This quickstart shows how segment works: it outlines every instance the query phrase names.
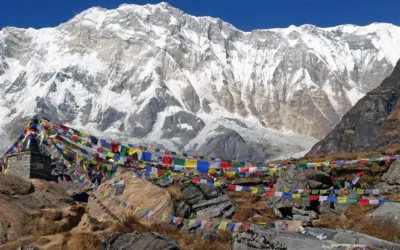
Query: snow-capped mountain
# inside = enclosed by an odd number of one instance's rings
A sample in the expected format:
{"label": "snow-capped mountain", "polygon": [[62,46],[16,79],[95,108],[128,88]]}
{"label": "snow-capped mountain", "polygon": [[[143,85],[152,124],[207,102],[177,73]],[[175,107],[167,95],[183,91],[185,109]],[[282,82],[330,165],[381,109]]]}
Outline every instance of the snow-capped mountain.
{"label": "snow-capped mountain", "polygon": [[87,131],[96,135],[166,148],[215,155],[219,157],[258,161],[305,152],[319,139],[325,136],[339,120],[364,94],[377,86],[392,70],[400,55],[400,28],[391,24],[376,23],[363,27],[346,25],[330,28],[320,28],[311,25],[244,32],[219,19],[208,17],[193,17],[165,3],[154,5],[122,5],[116,9],[91,8],[58,27],[35,30],[8,27],[0,30],[0,120],[2,134],[13,140],[24,127],[28,117],[38,113],[43,116]]}

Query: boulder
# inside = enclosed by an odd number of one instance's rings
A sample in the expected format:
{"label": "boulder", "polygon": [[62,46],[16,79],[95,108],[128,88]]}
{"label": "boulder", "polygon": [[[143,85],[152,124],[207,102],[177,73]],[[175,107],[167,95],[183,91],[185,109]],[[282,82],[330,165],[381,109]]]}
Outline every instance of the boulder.
{"label": "boulder", "polygon": [[190,179],[185,177],[185,178],[180,179],[178,184],[185,195],[187,199],[187,204],[191,206],[193,213],[193,217],[215,218],[219,217],[226,218],[230,218],[233,216],[236,209],[236,205],[234,201],[229,198],[226,194],[224,194],[221,188],[205,185],[207,184],[195,184],[190,181]]}
{"label": "boulder", "polygon": [[324,172],[318,170],[310,169],[304,169],[303,172],[308,180],[308,183],[312,189],[323,188],[328,188],[333,186],[333,183],[330,175]]}
{"label": "boulder", "polygon": [[306,231],[316,233],[323,233],[327,237],[326,240],[331,240],[337,243],[342,244],[358,244],[370,246],[374,247],[379,249],[394,250],[400,249],[400,245],[364,234],[351,231],[347,230],[338,229],[334,230],[330,229],[306,227]]}
{"label": "boulder", "polygon": [[203,229],[199,227],[200,228],[196,228],[195,232],[195,236],[197,236],[205,239],[209,241],[216,241],[218,239],[218,235],[216,231],[217,230],[209,229]]}
{"label": "boulder", "polygon": [[[314,237],[308,236],[293,232],[283,231],[279,231],[272,229],[267,229],[252,225],[247,232],[237,232],[233,233],[233,250],[258,250],[262,249],[279,250],[289,250],[310,249],[317,250],[322,249],[326,249],[325,243]],[[329,248],[332,249],[340,249],[338,248]]]}
{"label": "boulder", "polygon": [[392,163],[387,172],[384,174],[383,175],[381,179],[390,185],[400,185],[400,161],[398,160],[396,160],[396,161]]}
{"label": "boulder", "polygon": [[400,185],[391,185],[386,182],[383,182],[376,185],[375,186],[376,189],[379,189],[381,194],[387,194],[400,193]]}
{"label": "boulder", "polygon": [[156,233],[146,233],[142,234],[136,233],[124,233],[116,232],[107,238],[103,240],[100,250],[150,250],[180,250],[178,243],[174,240],[166,236],[161,235]]}
{"label": "boulder", "polygon": [[[281,174],[276,183],[274,187],[277,190],[284,190],[284,188],[297,189],[307,189],[309,186],[308,181],[302,169],[296,166],[296,164],[291,164],[281,170]],[[271,197],[270,202],[270,207],[274,208],[278,208],[291,207],[294,200],[289,199],[285,199],[282,197]]]}
{"label": "boulder", "polygon": [[77,211],[75,202],[54,182],[48,182],[43,180],[33,179],[26,179],[16,176],[0,174],[0,245],[13,241],[27,233],[32,225],[32,220],[41,220],[45,222],[52,219],[43,215],[54,214],[58,216],[54,217],[58,224],[64,228],[68,228],[74,226],[78,223],[81,215],[84,211]]}
{"label": "boulder", "polygon": [[[122,201],[128,202],[135,206],[139,206],[146,209],[165,214],[172,215],[174,210],[174,203],[172,198],[168,191],[157,186],[149,182],[136,177],[132,178],[129,178],[125,185],[123,193],[117,196]],[[92,191],[96,198],[90,196],[87,208],[90,217],[97,219],[99,221],[106,221],[116,219],[99,206],[99,202],[102,204],[117,217],[122,218],[125,214],[133,212],[129,209],[124,207],[117,203],[108,200],[108,198],[96,191]],[[125,173],[113,178],[106,183],[111,183],[122,180],[126,177],[130,177],[130,173]],[[110,186],[106,191],[114,196],[118,185],[116,186]],[[138,216],[142,216],[142,213],[138,213]],[[140,220],[147,221],[140,217],[139,217]]]}
{"label": "boulder", "polygon": [[400,227],[400,203],[388,202],[380,206],[371,214],[373,218],[381,220],[387,220],[392,222],[396,222]]}

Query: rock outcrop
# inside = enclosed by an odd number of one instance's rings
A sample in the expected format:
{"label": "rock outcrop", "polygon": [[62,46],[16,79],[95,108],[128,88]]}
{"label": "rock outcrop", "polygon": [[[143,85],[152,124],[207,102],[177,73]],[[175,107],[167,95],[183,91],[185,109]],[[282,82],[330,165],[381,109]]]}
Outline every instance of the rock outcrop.
{"label": "rock outcrop", "polygon": [[386,151],[390,153],[396,153],[400,144],[400,135],[399,131],[400,121],[400,60],[395,67],[391,75],[384,80],[377,88],[371,91],[343,116],[339,124],[322,140],[315,145],[308,154],[320,154],[371,151]]}
{"label": "rock outcrop", "polygon": [[380,206],[371,214],[372,218],[396,223],[400,226],[400,203],[390,202],[388,202],[381,206]]}
{"label": "rock outcrop", "polygon": [[163,250],[180,250],[178,243],[170,238],[156,233],[146,233],[142,234],[136,233],[114,233],[109,237],[103,240],[101,247],[101,250]]}
{"label": "rock outcrop", "polygon": [[385,172],[381,178],[383,182],[376,185],[375,188],[379,189],[382,194],[387,194],[400,193],[400,160],[395,160],[397,161],[393,162],[386,173]]}
{"label": "rock outcrop", "polygon": [[[247,232],[237,233],[233,233],[233,250],[257,250],[262,249],[281,250],[285,249],[286,250],[313,249],[314,250],[326,249],[323,242],[315,237],[305,236],[301,234],[293,232],[280,231],[273,229],[266,229],[255,226],[252,226]],[[330,248],[333,249],[340,249],[338,248]]]}
{"label": "rock outcrop", "polygon": [[[116,196],[117,198],[129,203],[133,206],[139,206],[143,208],[151,210],[155,212],[171,215],[173,214],[173,201],[171,196],[167,190],[160,188],[149,182],[136,177],[134,178],[129,178],[127,183],[120,185],[125,185],[124,192],[120,195]],[[109,216],[101,207],[98,202],[104,205],[109,210],[118,217],[122,218],[124,214],[133,212],[129,208],[125,208],[119,204],[109,200],[108,198],[96,191],[93,192],[96,198],[90,197],[87,207],[88,212],[90,216],[100,221],[113,220],[113,216]],[[130,175],[130,173],[125,173],[110,180],[110,182],[119,181]],[[118,185],[115,186],[111,186],[107,189],[105,191],[114,196]]]}
{"label": "rock outcrop", "polygon": [[[296,164],[289,164],[286,168],[282,168],[281,174],[278,179],[274,187],[277,190],[284,190],[285,188],[292,189],[307,189],[309,186],[308,181],[302,169],[296,166]],[[277,197],[275,196],[270,198],[270,207],[279,209],[286,207],[291,207],[294,200],[288,199],[284,199],[282,195],[282,197]]]}
{"label": "rock outcrop", "polygon": [[60,228],[67,229],[76,226],[79,222],[84,211],[76,206],[74,201],[54,182],[48,182],[43,180],[33,179],[25,179],[15,176],[0,174],[0,245],[13,241],[24,235],[36,230],[49,230],[45,225],[50,221]]}
{"label": "rock outcrop", "polygon": [[191,182],[189,178],[183,178],[179,180],[179,186],[181,187],[181,191],[185,194],[187,200],[186,201],[189,206],[191,206],[193,213],[191,217],[215,218],[219,217],[226,218],[231,218],[234,214],[236,207],[235,203],[225,194],[223,193],[222,189],[204,184],[199,184],[197,185]]}

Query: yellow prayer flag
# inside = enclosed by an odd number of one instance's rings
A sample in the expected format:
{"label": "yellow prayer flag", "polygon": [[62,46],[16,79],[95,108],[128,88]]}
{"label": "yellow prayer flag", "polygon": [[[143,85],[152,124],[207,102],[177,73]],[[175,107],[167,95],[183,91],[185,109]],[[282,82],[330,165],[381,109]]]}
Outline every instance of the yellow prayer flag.
{"label": "yellow prayer flag", "polygon": [[357,194],[363,195],[364,193],[364,189],[357,189]]}
{"label": "yellow prayer flag", "polygon": [[284,192],[290,192],[291,189],[289,188],[284,188]]}
{"label": "yellow prayer flag", "polygon": [[255,188],[251,187],[250,190],[251,188],[251,193],[256,194],[258,193],[258,188]]}
{"label": "yellow prayer flag", "polygon": [[219,230],[226,230],[228,222],[221,222],[221,223],[218,227]]}
{"label": "yellow prayer flag", "polygon": [[210,160],[210,156],[204,156],[204,159],[209,160]]}
{"label": "yellow prayer flag", "polygon": [[83,136],[87,136],[85,137],[91,136],[87,133],[82,131],[80,131],[80,134]]}
{"label": "yellow prayer flag", "polygon": [[216,174],[217,170],[218,169],[213,168],[209,168],[208,171],[209,174]]}
{"label": "yellow prayer flag", "polygon": [[197,166],[197,160],[193,159],[186,159],[185,167],[194,168],[198,167]]}
{"label": "yellow prayer flag", "polygon": [[237,173],[235,172],[228,172],[226,173],[229,178],[235,178]]}
{"label": "yellow prayer flag", "polygon": [[328,192],[325,190],[319,190],[320,194],[326,194]]}
{"label": "yellow prayer flag", "polygon": [[168,219],[168,215],[163,214],[162,217],[162,221],[166,221]]}
{"label": "yellow prayer flag", "polygon": [[138,208],[137,206],[134,212],[136,213],[140,211],[141,209],[138,205]]}
{"label": "yellow prayer flag", "polygon": [[111,171],[112,168],[111,165],[107,164],[106,166],[108,171]]}
{"label": "yellow prayer flag", "polygon": [[7,174],[8,173],[8,169],[7,167],[4,171],[4,174]]}
{"label": "yellow prayer flag", "polygon": [[178,155],[182,155],[182,152],[178,152],[177,150],[176,154]]}
{"label": "yellow prayer flag", "polygon": [[115,154],[110,151],[107,153],[107,156],[109,156],[107,157],[114,158],[114,156]]}
{"label": "yellow prayer flag", "polygon": [[196,222],[194,221],[196,220],[193,219],[189,220],[189,224],[187,225],[191,226]]}
{"label": "yellow prayer flag", "polygon": [[343,196],[345,197],[338,197],[338,203],[346,203],[347,201],[347,197]]}
{"label": "yellow prayer flag", "polygon": [[293,199],[300,199],[301,198],[301,194],[295,193],[293,193],[292,196]]}
{"label": "yellow prayer flag", "polygon": [[147,152],[154,152],[154,148],[151,148],[151,147],[147,149]]}
{"label": "yellow prayer flag", "polygon": [[215,182],[214,181],[214,186],[217,187],[221,187],[222,185],[223,184],[219,181]]}
{"label": "yellow prayer flag", "polygon": [[128,148],[128,155],[134,155],[132,154],[136,153],[140,151],[137,149],[132,148]]}

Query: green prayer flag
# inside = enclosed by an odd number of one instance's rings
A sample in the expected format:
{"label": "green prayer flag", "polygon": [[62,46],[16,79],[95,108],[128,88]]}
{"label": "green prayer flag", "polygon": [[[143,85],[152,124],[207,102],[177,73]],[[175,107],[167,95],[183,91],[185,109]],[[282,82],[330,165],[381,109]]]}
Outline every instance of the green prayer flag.
{"label": "green prayer flag", "polygon": [[304,169],[307,168],[307,163],[299,163],[297,166]]}
{"label": "green prayer flag", "polygon": [[342,187],[340,182],[338,179],[336,182],[336,186],[337,185],[339,189],[343,189],[343,187]]}
{"label": "green prayer flag", "polygon": [[184,225],[188,225],[190,220],[191,219],[184,219],[183,224]]}
{"label": "green prayer flag", "polygon": [[121,146],[121,155],[126,156],[127,151],[127,147],[122,145]]}
{"label": "green prayer flag", "polygon": [[319,192],[319,190],[312,190],[312,194],[317,195]]}
{"label": "green prayer flag", "polygon": [[205,159],[205,157],[203,156],[199,156],[199,159]]}
{"label": "green prayer flag", "polygon": [[175,158],[174,159],[174,165],[186,166],[185,165],[185,159]]}
{"label": "green prayer flag", "polygon": [[219,221],[215,222],[214,221],[213,228],[214,229],[218,229],[218,228],[221,223],[222,222],[217,222]]}
{"label": "green prayer flag", "polygon": [[171,155],[177,155],[177,153],[173,151],[171,151]]}
{"label": "green prayer flag", "polygon": [[357,204],[358,203],[358,199],[356,198],[347,198],[347,204]]}
{"label": "green prayer flag", "polygon": [[232,166],[232,167],[237,168],[243,167],[243,165],[239,163],[234,163]]}
{"label": "green prayer flag", "polygon": [[309,200],[310,196],[309,194],[301,194],[301,200]]}

